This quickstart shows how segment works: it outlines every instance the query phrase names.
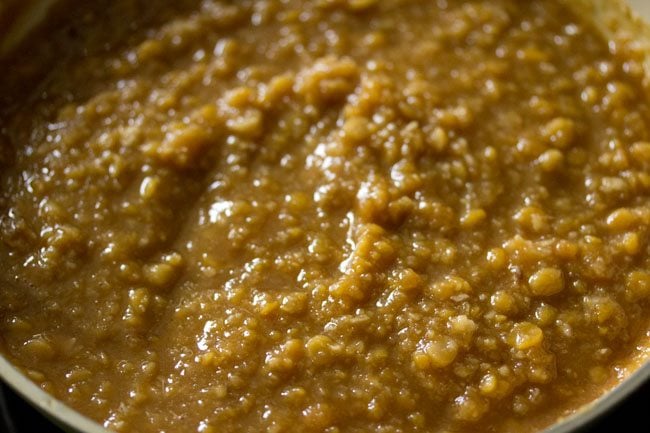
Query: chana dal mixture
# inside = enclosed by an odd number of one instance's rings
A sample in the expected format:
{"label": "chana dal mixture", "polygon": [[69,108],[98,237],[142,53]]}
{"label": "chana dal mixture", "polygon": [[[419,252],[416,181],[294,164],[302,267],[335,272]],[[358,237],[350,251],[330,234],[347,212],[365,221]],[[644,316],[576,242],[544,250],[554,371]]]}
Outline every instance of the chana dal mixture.
{"label": "chana dal mixture", "polygon": [[650,96],[643,82],[642,59],[626,45],[609,41],[556,0],[475,0],[263,0],[103,1],[69,3],[54,14],[49,28],[4,61],[0,97],[0,348],[40,387],[113,431],[146,433],[331,432],[536,432],[604,393],[650,355]]}

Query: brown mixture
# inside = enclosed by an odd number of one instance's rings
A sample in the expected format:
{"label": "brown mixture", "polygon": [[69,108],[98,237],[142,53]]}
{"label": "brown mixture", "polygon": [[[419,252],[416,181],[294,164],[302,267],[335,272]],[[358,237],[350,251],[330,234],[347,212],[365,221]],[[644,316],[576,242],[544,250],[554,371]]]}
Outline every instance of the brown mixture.
{"label": "brown mixture", "polygon": [[622,45],[607,41],[557,1],[273,0],[101,1],[75,2],[58,12],[67,18],[27,43],[1,66],[0,101],[0,331],[2,352],[46,391],[117,432],[213,433],[246,432],[528,432],[543,428],[621,381],[630,362],[647,359],[650,304],[650,98],[642,83],[641,63]]}

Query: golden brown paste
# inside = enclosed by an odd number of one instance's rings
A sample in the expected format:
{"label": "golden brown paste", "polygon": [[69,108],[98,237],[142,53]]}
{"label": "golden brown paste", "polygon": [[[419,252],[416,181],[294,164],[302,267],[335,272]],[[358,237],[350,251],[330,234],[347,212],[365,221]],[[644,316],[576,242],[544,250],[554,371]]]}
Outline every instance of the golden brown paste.
{"label": "golden brown paste", "polygon": [[393,0],[123,1],[74,2],[65,9],[66,21],[31,39],[1,65],[0,150],[0,331],[3,352],[43,389],[116,432],[214,433],[245,432],[526,432],[539,430],[620,382],[630,361],[647,358],[650,309],[650,107],[641,64],[623,45],[608,41],[557,1],[479,0]]}

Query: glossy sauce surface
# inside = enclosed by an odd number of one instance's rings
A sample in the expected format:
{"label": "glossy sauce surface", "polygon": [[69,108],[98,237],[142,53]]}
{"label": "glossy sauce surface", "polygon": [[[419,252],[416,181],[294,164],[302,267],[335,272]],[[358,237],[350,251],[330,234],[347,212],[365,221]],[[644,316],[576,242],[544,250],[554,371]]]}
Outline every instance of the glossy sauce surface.
{"label": "glossy sauce surface", "polygon": [[0,330],[2,351],[44,389],[116,432],[475,432],[535,432],[602,394],[624,376],[627,365],[648,357],[650,298],[650,111],[640,63],[624,46],[610,43],[556,1],[437,1],[395,0],[123,1],[74,3],[62,25],[52,25],[47,42],[34,38],[2,64],[6,76],[0,85]]}

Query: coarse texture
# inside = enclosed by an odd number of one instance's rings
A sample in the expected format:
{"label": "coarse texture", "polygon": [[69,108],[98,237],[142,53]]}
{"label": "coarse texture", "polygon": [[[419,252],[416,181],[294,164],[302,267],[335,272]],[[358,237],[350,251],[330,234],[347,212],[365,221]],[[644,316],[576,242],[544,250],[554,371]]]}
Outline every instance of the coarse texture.
{"label": "coarse texture", "polygon": [[540,430],[620,382],[628,364],[648,357],[650,298],[650,98],[643,84],[643,58],[625,44],[611,43],[557,1],[261,0],[104,1],[71,3],[64,25],[51,25],[47,45],[34,38],[1,65],[6,74],[0,85],[0,348],[45,390],[117,432],[436,432],[523,432]]}

